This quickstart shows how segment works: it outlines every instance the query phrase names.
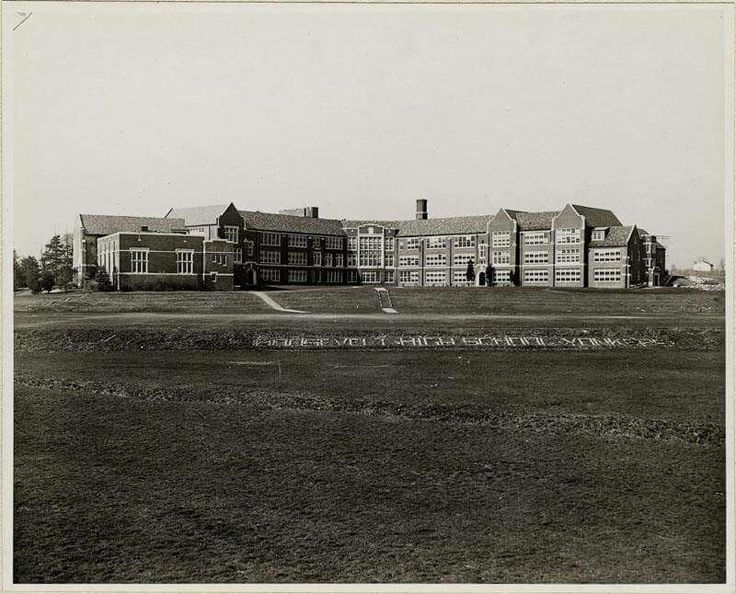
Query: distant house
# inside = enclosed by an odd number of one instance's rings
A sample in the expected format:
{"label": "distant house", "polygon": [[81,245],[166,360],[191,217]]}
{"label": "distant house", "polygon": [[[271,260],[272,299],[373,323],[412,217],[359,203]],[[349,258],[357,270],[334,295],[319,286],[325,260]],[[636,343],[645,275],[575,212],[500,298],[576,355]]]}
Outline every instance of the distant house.
{"label": "distant house", "polygon": [[702,272],[712,272],[714,268],[714,265],[706,260],[701,259],[694,262],[692,269],[695,271]]}

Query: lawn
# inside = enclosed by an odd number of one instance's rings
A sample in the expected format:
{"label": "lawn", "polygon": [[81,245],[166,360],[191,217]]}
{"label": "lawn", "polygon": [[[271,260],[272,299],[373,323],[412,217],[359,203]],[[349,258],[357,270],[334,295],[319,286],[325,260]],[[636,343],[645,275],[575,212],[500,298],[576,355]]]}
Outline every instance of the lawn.
{"label": "lawn", "polygon": [[[20,582],[624,582],[723,582],[725,561],[724,334],[707,313],[681,312],[678,330],[667,320],[632,319],[582,328],[574,319],[553,322],[552,332],[664,333],[675,341],[671,348],[554,351],[324,349],[308,351],[253,348],[250,340],[255,334],[468,333],[524,332],[536,329],[531,320],[377,319],[221,318],[164,319],[67,321],[17,330],[15,409],[15,581]],[[85,346],[90,339],[103,341],[90,350]]]}

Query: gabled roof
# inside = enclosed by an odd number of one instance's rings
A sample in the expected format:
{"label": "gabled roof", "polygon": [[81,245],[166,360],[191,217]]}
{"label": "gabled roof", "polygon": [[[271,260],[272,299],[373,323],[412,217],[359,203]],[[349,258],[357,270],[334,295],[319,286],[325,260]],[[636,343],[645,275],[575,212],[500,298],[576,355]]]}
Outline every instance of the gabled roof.
{"label": "gabled roof", "polygon": [[211,225],[217,224],[217,218],[222,215],[229,206],[229,204],[223,204],[219,205],[214,205],[193,207],[181,208],[173,208],[164,216],[167,218],[177,218],[184,219],[186,226]]}
{"label": "gabled roof", "polygon": [[559,211],[541,211],[539,212],[517,212],[515,217],[521,231],[544,230],[551,229],[553,220],[559,213]]}
{"label": "gabled roof", "polygon": [[339,235],[344,236],[345,232],[341,221],[333,219],[325,219],[270,213],[265,213],[257,211],[238,211],[244,219],[246,228],[255,230],[317,234],[326,235]]}
{"label": "gabled roof", "polygon": [[608,210],[572,204],[573,209],[579,214],[585,217],[587,227],[605,227],[622,226],[621,222],[612,211]]}
{"label": "gabled roof", "polygon": [[620,247],[628,245],[628,242],[632,232],[636,227],[633,225],[625,226],[620,225],[616,226],[611,226],[607,231],[605,239],[601,240],[591,240],[588,246],[592,248],[605,247]]}
{"label": "gabled roof", "polygon": [[174,229],[183,229],[185,225],[184,220],[179,218],[145,217],[129,216],[105,215],[79,214],[82,227],[87,234],[94,235],[107,235],[118,232],[134,232],[141,231],[142,226],[147,226],[149,231],[154,232],[170,232]]}
{"label": "gabled roof", "polygon": [[482,233],[486,232],[488,223],[494,219],[494,215],[471,216],[427,219],[416,219],[396,221],[364,220],[343,220],[343,227],[352,228],[367,225],[378,225],[393,229],[398,229],[398,236],[443,235],[452,235]]}

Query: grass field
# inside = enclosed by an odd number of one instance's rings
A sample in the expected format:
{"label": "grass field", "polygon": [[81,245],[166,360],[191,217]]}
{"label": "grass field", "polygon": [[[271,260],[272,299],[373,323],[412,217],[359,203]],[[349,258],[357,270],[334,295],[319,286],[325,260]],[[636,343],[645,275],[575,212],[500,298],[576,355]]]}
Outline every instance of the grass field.
{"label": "grass field", "polygon": [[[631,318],[585,325],[577,315],[545,322],[525,318],[457,320],[431,316],[453,310],[457,291],[395,291],[414,315],[335,318],[265,315],[200,315],[131,315],[66,318],[63,311],[17,309],[15,416],[15,582],[623,582],[723,582],[725,559],[723,294],[566,292],[552,308],[571,307],[573,312],[627,311]],[[548,332],[663,333],[675,340],[671,348],[552,351],[361,349],[280,350],[248,346],[252,334],[478,333],[529,332],[541,326]],[[348,304],[368,298],[371,290],[273,292],[283,306],[317,311],[298,303],[334,304],[345,293]],[[515,312],[545,314],[538,290],[515,294]],[[487,300],[484,312],[499,311]]]}

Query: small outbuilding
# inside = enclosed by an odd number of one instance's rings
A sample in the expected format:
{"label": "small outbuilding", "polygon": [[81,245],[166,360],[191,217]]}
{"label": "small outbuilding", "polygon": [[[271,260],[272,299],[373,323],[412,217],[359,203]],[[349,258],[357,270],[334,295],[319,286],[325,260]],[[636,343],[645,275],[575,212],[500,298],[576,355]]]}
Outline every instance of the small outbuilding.
{"label": "small outbuilding", "polygon": [[706,260],[701,259],[694,262],[692,269],[699,272],[713,272],[714,265]]}

